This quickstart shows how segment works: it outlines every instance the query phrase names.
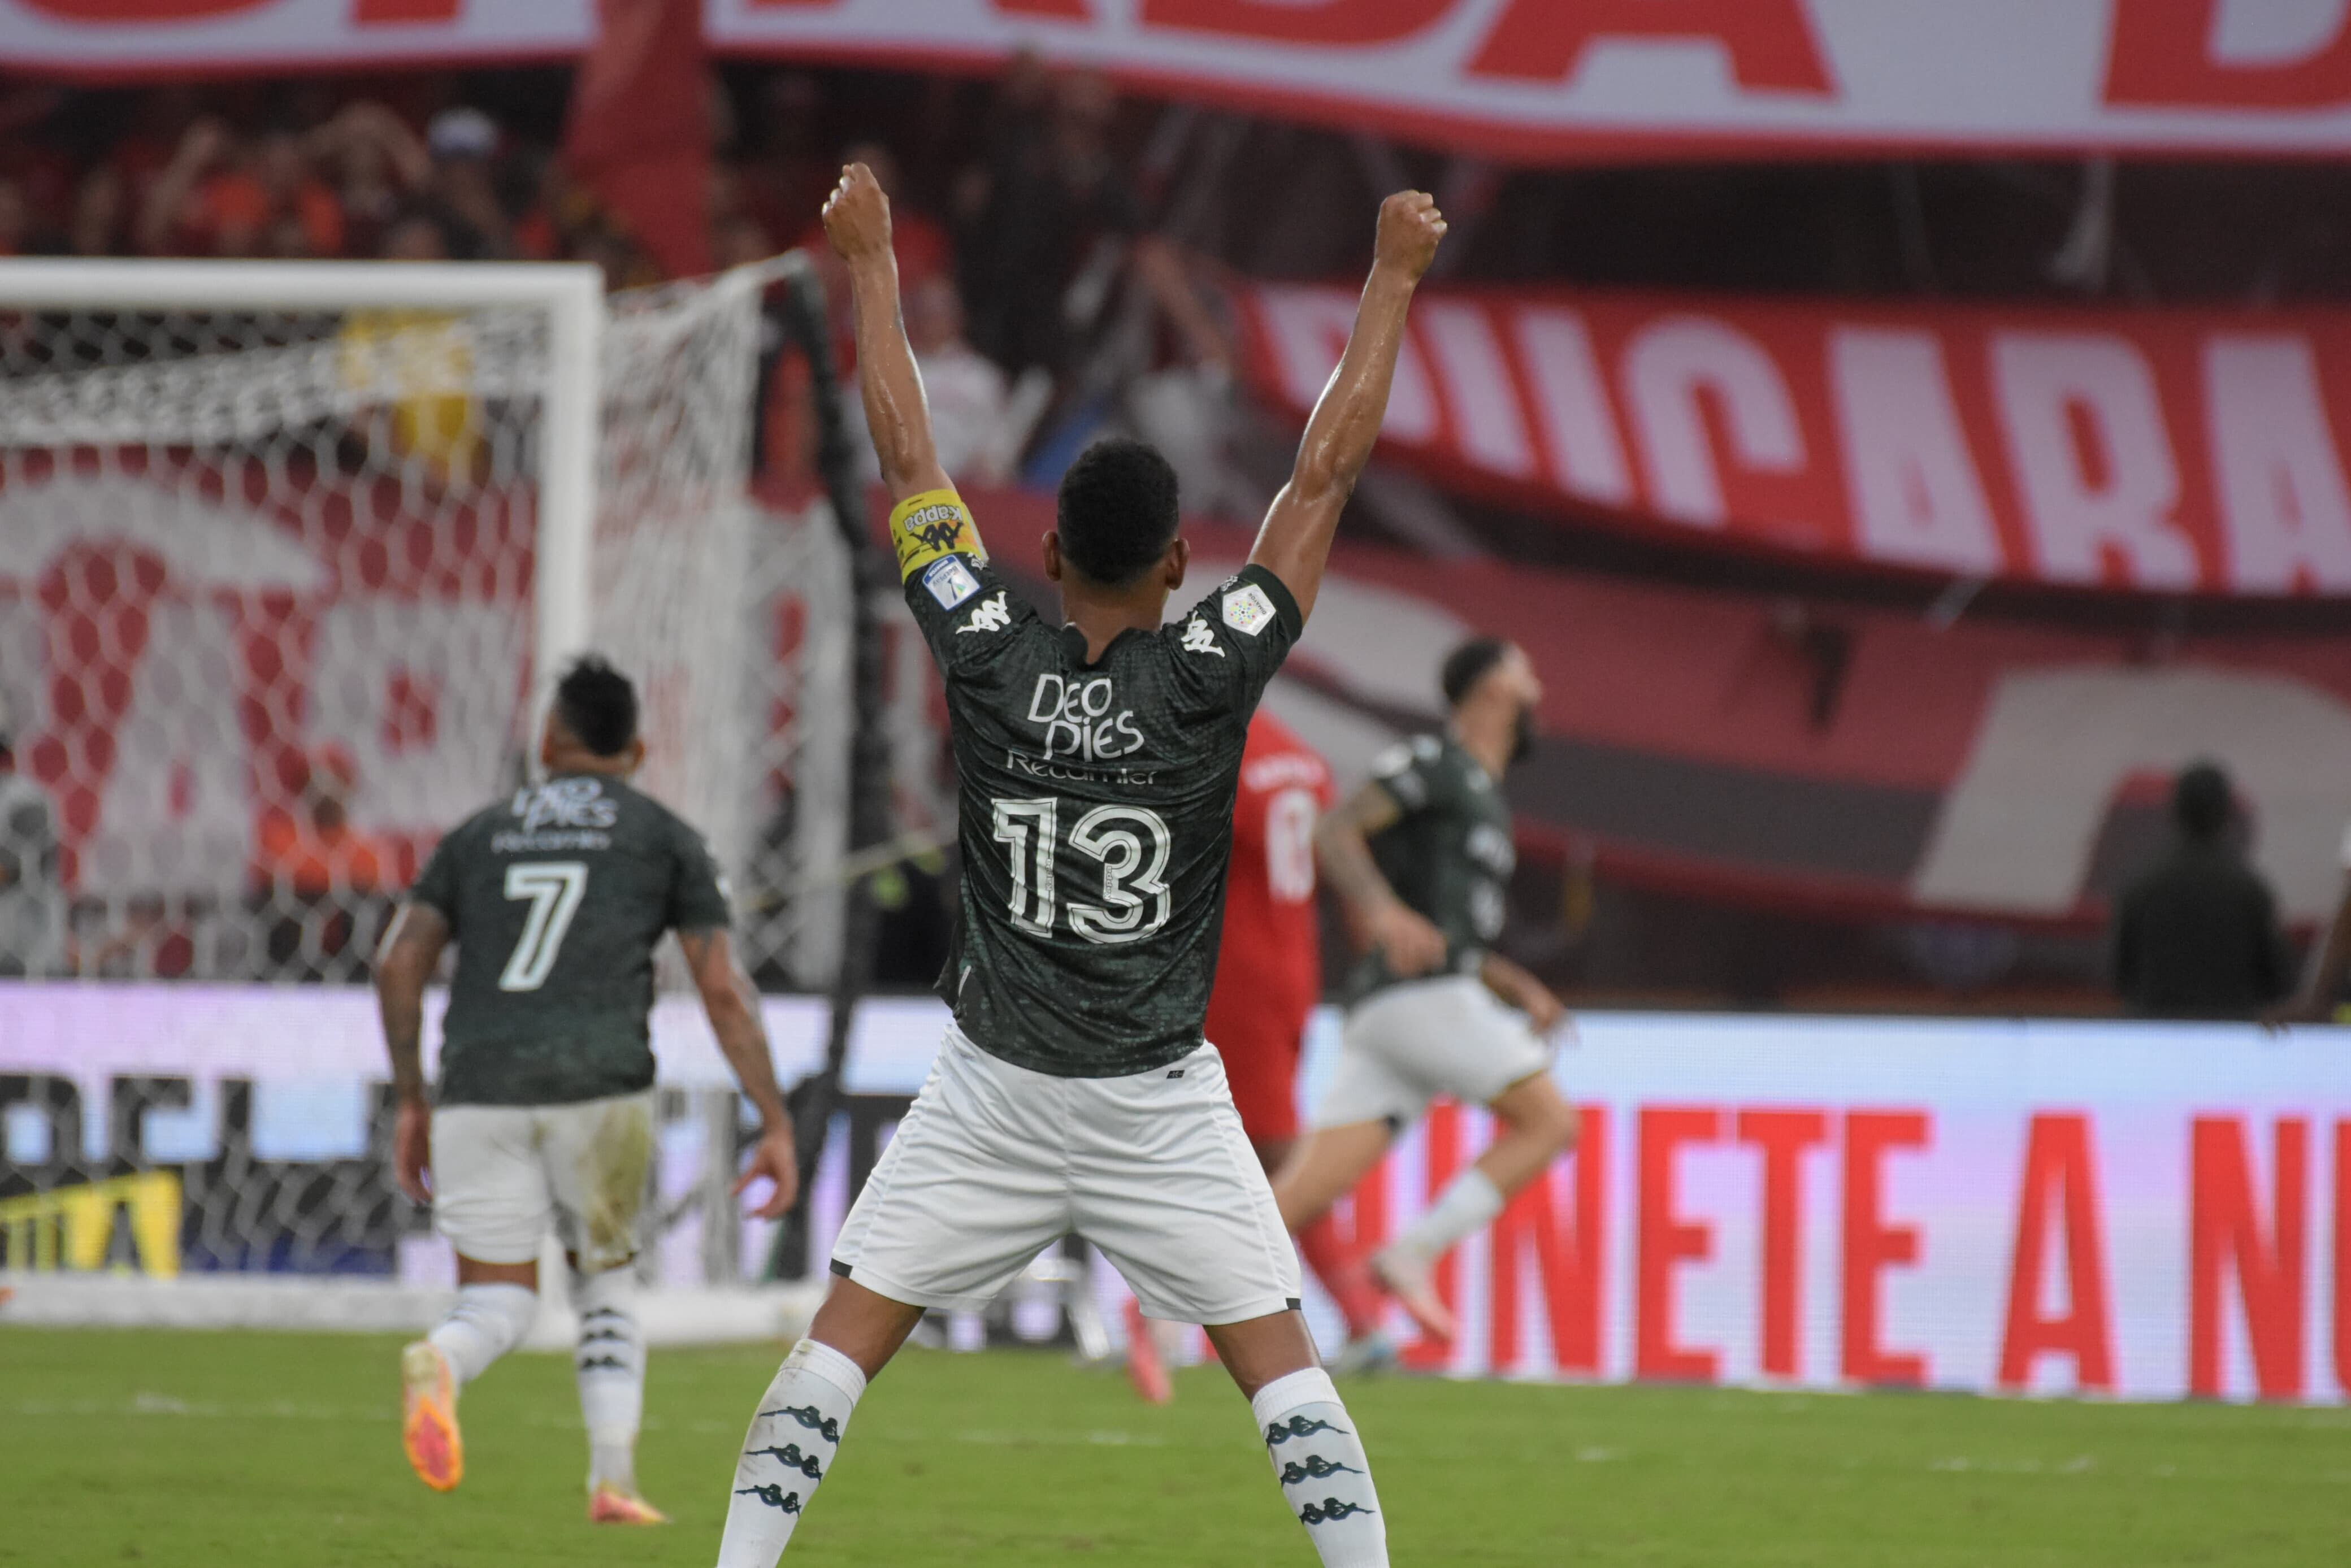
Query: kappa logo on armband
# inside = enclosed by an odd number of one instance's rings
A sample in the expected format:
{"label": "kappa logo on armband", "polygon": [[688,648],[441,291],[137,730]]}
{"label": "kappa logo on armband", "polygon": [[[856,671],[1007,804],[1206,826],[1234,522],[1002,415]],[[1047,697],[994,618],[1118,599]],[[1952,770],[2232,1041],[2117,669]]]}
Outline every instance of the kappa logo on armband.
{"label": "kappa logo on armband", "polygon": [[980,583],[959,557],[950,556],[936,561],[924,571],[923,586],[944,610],[953,610],[979,591]]}
{"label": "kappa logo on armband", "polygon": [[910,513],[900,524],[906,537],[925,549],[935,551],[954,549],[960,543],[963,528],[963,513],[957,506],[935,505]]}
{"label": "kappa logo on armband", "polygon": [[1195,653],[1206,653],[1219,657],[1225,657],[1225,652],[1217,642],[1210,627],[1196,615],[1187,622],[1179,644],[1185,651]]}
{"label": "kappa logo on armband", "polygon": [[1262,588],[1253,582],[1225,592],[1222,601],[1222,619],[1228,626],[1245,635],[1256,636],[1266,622],[1275,618],[1275,607]]}

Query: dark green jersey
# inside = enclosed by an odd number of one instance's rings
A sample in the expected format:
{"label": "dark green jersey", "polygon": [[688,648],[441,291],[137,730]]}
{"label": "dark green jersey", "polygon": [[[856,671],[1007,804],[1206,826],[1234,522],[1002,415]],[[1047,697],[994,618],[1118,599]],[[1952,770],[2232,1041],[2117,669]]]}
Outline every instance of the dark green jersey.
{"label": "dark green jersey", "polygon": [[1261,692],[1303,627],[1291,594],[1271,572],[1252,565],[1209,593],[1183,619],[1155,632],[1124,632],[1089,666],[1082,635],[1046,622],[976,555],[946,555],[906,579],[906,596],[944,674],[958,784],[962,883],[957,936],[939,988],[967,1035],[984,1051],[1033,1071],[1073,1078],[1139,1073],[1178,1059],[1199,1046],[1218,946],[1237,783],[1249,722]]}
{"label": "dark green jersey", "polygon": [[458,948],[440,1060],[442,1103],[535,1104],[569,1103],[643,1090],[654,1080],[647,1019],[653,998],[653,949],[666,931],[720,928],[729,922],[725,887],[707,846],[691,828],[659,803],[616,779],[570,775],[522,789],[477,813],[444,838],[408,895],[445,919]]}
{"label": "dark green jersey", "polygon": [[[1504,924],[1506,888],[1516,863],[1511,813],[1494,780],[1477,758],[1448,737],[1419,736],[1392,747],[1374,761],[1373,776],[1402,812],[1398,820],[1368,841],[1374,860],[1401,901],[1437,926],[1447,942],[1446,972],[1474,974]],[[1353,999],[1397,981],[1376,949],[1359,961],[1349,989]]]}

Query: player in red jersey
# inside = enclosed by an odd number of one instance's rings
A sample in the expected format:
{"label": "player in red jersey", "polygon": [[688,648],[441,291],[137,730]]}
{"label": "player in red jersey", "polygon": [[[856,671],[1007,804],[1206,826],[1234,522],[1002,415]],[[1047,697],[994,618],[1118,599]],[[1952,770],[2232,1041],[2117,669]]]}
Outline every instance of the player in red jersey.
{"label": "player in red jersey", "polygon": [[[1248,731],[1235,806],[1233,841],[1216,980],[1203,1030],[1221,1057],[1244,1131],[1269,1176],[1280,1167],[1299,1134],[1295,1080],[1309,1017],[1322,993],[1313,835],[1318,818],[1335,800],[1332,773],[1324,759],[1266,708],[1259,708]],[[1353,1339],[1374,1326],[1380,1300],[1361,1263],[1348,1260],[1327,1215],[1298,1237],[1305,1260],[1340,1301]],[[1170,1387],[1157,1347],[1138,1308],[1129,1306],[1129,1373],[1145,1398],[1163,1403]]]}

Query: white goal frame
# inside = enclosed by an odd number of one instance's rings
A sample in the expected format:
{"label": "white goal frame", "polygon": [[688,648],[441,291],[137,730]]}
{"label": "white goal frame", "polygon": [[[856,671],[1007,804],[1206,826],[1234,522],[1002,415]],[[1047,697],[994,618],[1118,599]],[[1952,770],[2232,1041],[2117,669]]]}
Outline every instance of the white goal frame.
{"label": "white goal frame", "polygon": [[590,648],[604,292],[601,270],[585,263],[283,262],[158,259],[0,259],[0,309],[102,311],[140,310],[296,312],[304,310],[536,308],[544,312],[549,336],[541,400],[533,582],[533,689],[542,690],[564,662]]}

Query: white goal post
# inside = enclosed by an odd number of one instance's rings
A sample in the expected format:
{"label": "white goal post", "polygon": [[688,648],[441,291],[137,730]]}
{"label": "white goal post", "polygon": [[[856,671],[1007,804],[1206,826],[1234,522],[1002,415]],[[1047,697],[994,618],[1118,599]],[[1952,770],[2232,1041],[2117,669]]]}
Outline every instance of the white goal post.
{"label": "white goal post", "polygon": [[[592,647],[639,681],[651,754],[639,781],[707,834],[734,881],[746,961],[767,975],[805,977],[837,922],[845,779],[847,558],[828,510],[764,508],[749,489],[760,377],[775,349],[762,301],[807,260],[789,256],[706,278],[611,295],[588,265],[0,260],[0,727],[16,756],[0,833],[29,815],[50,853],[0,899],[0,980],[181,980],[198,1011],[235,982],[329,982],[277,1000],[350,1003],[384,914],[439,832],[515,782],[535,751],[534,709],[566,661]],[[18,1295],[96,1313],[108,1284],[41,1261],[80,1192],[170,1175],[176,1270],[207,1289],[129,1292],[125,1311],[256,1322],[322,1309],[296,1284],[367,1293],[360,1280],[398,1278],[423,1239],[417,1215],[390,1193],[371,1124],[273,1154],[268,1099],[193,1061],[110,1077],[26,1039],[0,1042],[0,1082],[34,1085],[0,1129],[0,1270],[43,1270]],[[760,1245],[727,1228],[732,1158],[709,1094],[665,1093],[664,1135],[680,1134],[658,1198],[673,1284],[733,1284]],[[89,1138],[74,1137],[82,1107],[110,1106]]]}
{"label": "white goal post", "polygon": [[547,336],[541,383],[533,656],[540,679],[589,645],[601,351],[606,318],[601,270],[585,263],[476,263],[281,262],[83,259],[0,260],[0,310],[252,312],[276,314],[396,309],[440,311],[504,308],[543,312]]}

